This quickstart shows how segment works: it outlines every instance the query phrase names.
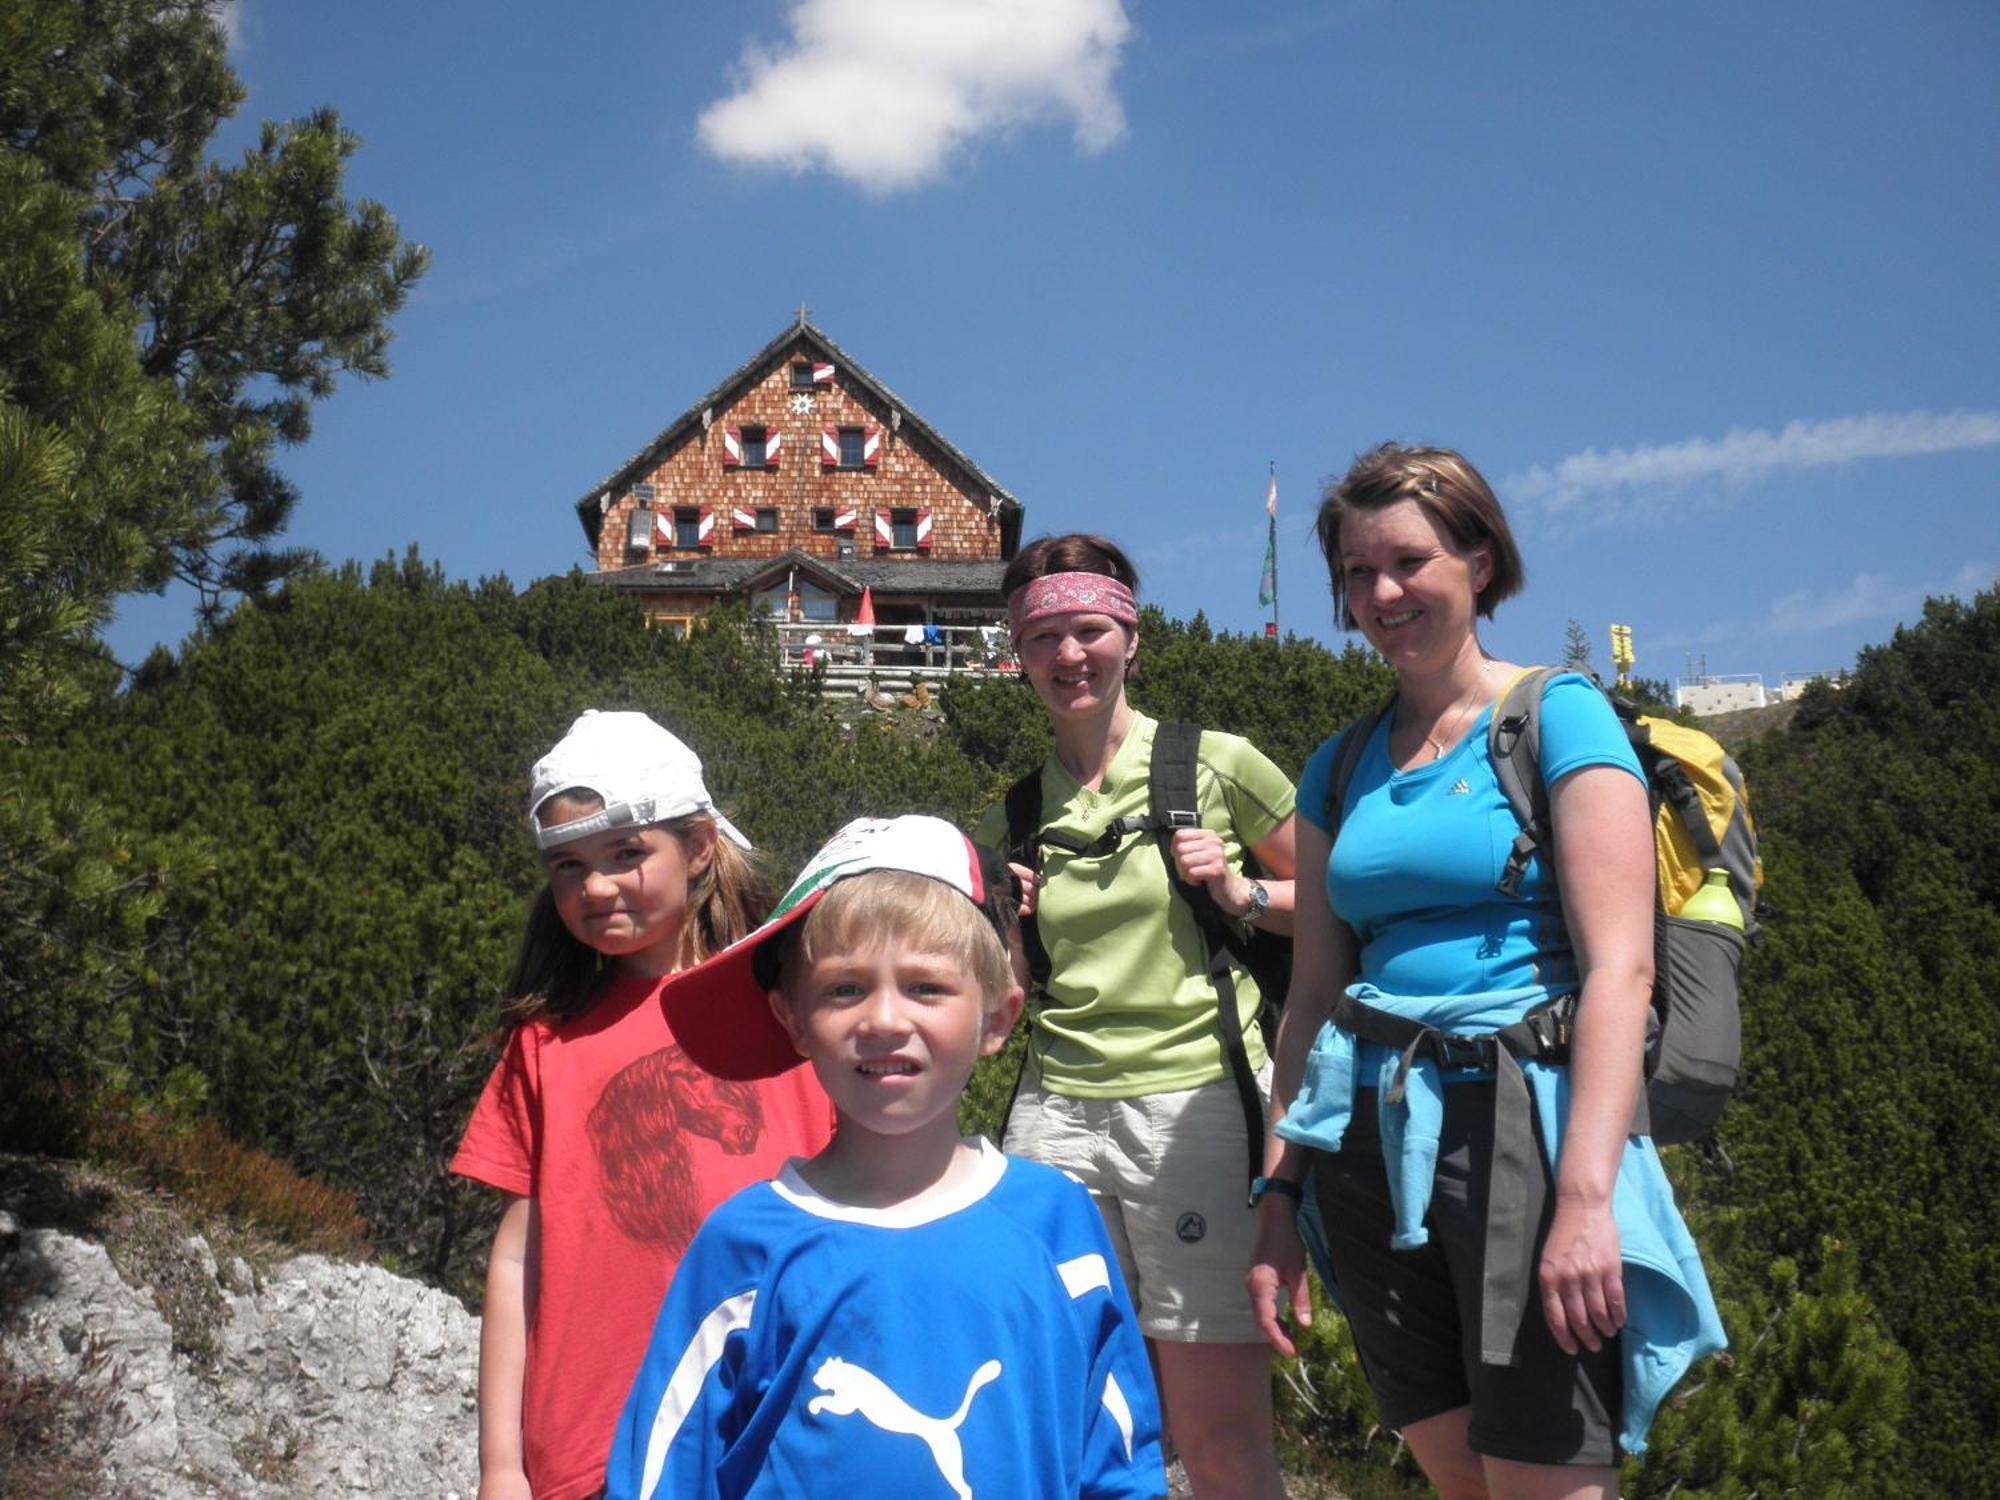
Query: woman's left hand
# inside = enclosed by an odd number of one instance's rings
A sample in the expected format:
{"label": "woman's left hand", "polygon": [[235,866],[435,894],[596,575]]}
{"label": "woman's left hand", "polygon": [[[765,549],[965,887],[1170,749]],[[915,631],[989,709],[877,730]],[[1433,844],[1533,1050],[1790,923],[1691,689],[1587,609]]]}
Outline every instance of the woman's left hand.
{"label": "woman's left hand", "polygon": [[1175,831],[1171,845],[1177,872],[1182,881],[1206,886],[1220,908],[1227,916],[1240,917],[1249,911],[1251,883],[1231,869],[1221,834],[1205,828],[1183,828]]}
{"label": "woman's left hand", "polygon": [[1575,1355],[1580,1347],[1595,1352],[1624,1326],[1626,1318],[1619,1236],[1609,1199],[1597,1204],[1560,1196],[1538,1268],[1544,1315],[1553,1337],[1566,1354]]}

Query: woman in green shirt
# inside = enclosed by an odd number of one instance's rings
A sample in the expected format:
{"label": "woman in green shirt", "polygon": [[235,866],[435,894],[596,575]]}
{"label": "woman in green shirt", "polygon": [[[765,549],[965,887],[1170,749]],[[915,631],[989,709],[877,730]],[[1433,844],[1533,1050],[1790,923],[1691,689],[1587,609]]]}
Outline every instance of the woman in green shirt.
{"label": "woman in green shirt", "polygon": [[[1118,546],[1100,537],[1072,535],[1029,543],[1004,574],[1015,653],[1049,716],[1055,748],[1041,770],[1039,858],[1015,863],[1050,969],[1033,1008],[1028,1069],[1005,1132],[1009,1151],[1065,1168],[1085,1182],[1104,1216],[1155,1359],[1167,1428],[1199,1497],[1283,1497],[1271,1436],[1270,1356],[1247,1309],[1242,1282],[1250,1260],[1255,1221],[1245,1202],[1247,1143],[1242,1106],[1218,1020],[1218,996],[1193,908],[1172,889],[1167,860],[1180,880],[1205,887],[1228,919],[1277,932],[1289,932],[1293,887],[1293,786],[1247,740],[1208,731],[1201,736],[1195,771],[1200,826],[1174,830],[1170,843],[1142,831],[1105,839],[1114,821],[1148,814],[1155,722],[1129,705],[1124,680],[1138,649],[1135,570]],[[1254,977],[1238,966],[1232,973],[1247,1062],[1267,1092],[1269,1071],[1255,1017],[1261,1002]],[[1007,811],[996,805],[981,822],[977,837],[991,848],[1008,849]],[[1260,876],[1244,873],[1244,855],[1254,853]]]}

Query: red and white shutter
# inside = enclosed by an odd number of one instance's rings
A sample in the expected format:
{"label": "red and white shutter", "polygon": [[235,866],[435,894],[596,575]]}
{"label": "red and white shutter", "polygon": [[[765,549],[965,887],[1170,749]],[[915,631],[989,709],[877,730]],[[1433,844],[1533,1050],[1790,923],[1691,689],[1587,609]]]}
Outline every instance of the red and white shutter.
{"label": "red and white shutter", "polygon": [[848,507],[843,509],[836,509],[833,521],[833,529],[837,532],[855,532],[858,521],[858,507]]}
{"label": "red and white shutter", "polygon": [[756,514],[751,510],[740,507],[732,507],[730,511],[730,519],[732,527],[735,531],[755,531],[757,524]]}
{"label": "red and white shutter", "polygon": [[739,467],[742,461],[742,443],[740,427],[732,427],[723,428],[723,445],[722,466],[726,469],[733,469]]}
{"label": "red and white shutter", "polygon": [[882,444],[882,431],[878,428],[871,427],[866,429],[863,448],[863,466],[870,471],[876,469],[879,463]]}
{"label": "red and white shutter", "polygon": [[713,507],[701,507],[698,516],[697,538],[696,545],[700,548],[707,549],[713,547],[715,519]]}
{"label": "red and white shutter", "polygon": [[894,546],[894,530],[891,510],[879,508],[873,511],[873,527],[876,550],[892,550]]}
{"label": "red and white shutter", "polygon": [[840,429],[836,426],[822,427],[821,436],[821,460],[823,469],[835,469],[839,467],[841,458],[840,443]]}
{"label": "red and white shutter", "polygon": [[918,509],[916,528],[916,546],[918,550],[927,551],[932,547],[933,514],[931,508],[926,507]]}
{"label": "red and white shutter", "polygon": [[771,428],[766,431],[765,448],[765,469],[776,470],[779,466],[779,459],[782,442],[782,434],[777,428]]}
{"label": "red and white shutter", "polygon": [[830,386],[834,383],[835,373],[835,366],[829,363],[815,363],[812,367],[812,381],[815,386]]}
{"label": "red and white shutter", "polygon": [[672,512],[668,509],[658,509],[653,512],[655,545],[662,548],[672,547],[675,541]]}

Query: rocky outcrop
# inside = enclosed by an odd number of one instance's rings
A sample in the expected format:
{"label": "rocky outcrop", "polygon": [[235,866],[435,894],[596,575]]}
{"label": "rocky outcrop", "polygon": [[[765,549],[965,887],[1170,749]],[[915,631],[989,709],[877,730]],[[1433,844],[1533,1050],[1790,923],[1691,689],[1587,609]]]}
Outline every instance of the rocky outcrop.
{"label": "rocky outcrop", "polygon": [[[477,1490],[476,1413],[478,1322],[451,1296],[375,1267],[301,1254],[260,1273],[239,1257],[220,1264],[200,1234],[177,1243],[172,1291],[129,1283],[103,1244],[50,1228],[21,1230],[0,1210],[0,1360],[18,1379],[40,1383],[72,1414],[59,1435],[75,1465],[61,1472],[96,1471],[97,1479],[81,1487],[66,1479],[54,1494],[22,1494],[0,1477],[4,1500],[317,1500],[321,1497],[368,1497],[372,1500],[473,1500]],[[1191,1494],[1177,1463],[1169,1468],[1170,1497]]]}
{"label": "rocky outcrop", "polygon": [[452,1297],[378,1268],[298,1255],[259,1275],[240,1258],[219,1266],[206,1241],[194,1236],[183,1247],[214,1313],[199,1331],[175,1333],[149,1289],[127,1283],[102,1245],[48,1228],[13,1233],[0,1270],[11,1312],[0,1335],[0,1352],[20,1377],[59,1387],[68,1403],[98,1413],[88,1430],[104,1478],[98,1496],[140,1495],[155,1500],[289,1500],[293,1497],[356,1496],[470,1500],[476,1489],[477,1321]]}

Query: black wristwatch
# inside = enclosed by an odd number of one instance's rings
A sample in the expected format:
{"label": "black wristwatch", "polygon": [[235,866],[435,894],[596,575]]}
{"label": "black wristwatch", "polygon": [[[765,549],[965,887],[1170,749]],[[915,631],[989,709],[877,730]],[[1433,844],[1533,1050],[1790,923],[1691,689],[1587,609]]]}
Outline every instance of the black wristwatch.
{"label": "black wristwatch", "polygon": [[1249,1202],[1253,1207],[1266,1195],[1273,1194],[1290,1199],[1295,1204],[1303,1204],[1303,1192],[1300,1183],[1279,1177],[1257,1176],[1251,1184]]}

